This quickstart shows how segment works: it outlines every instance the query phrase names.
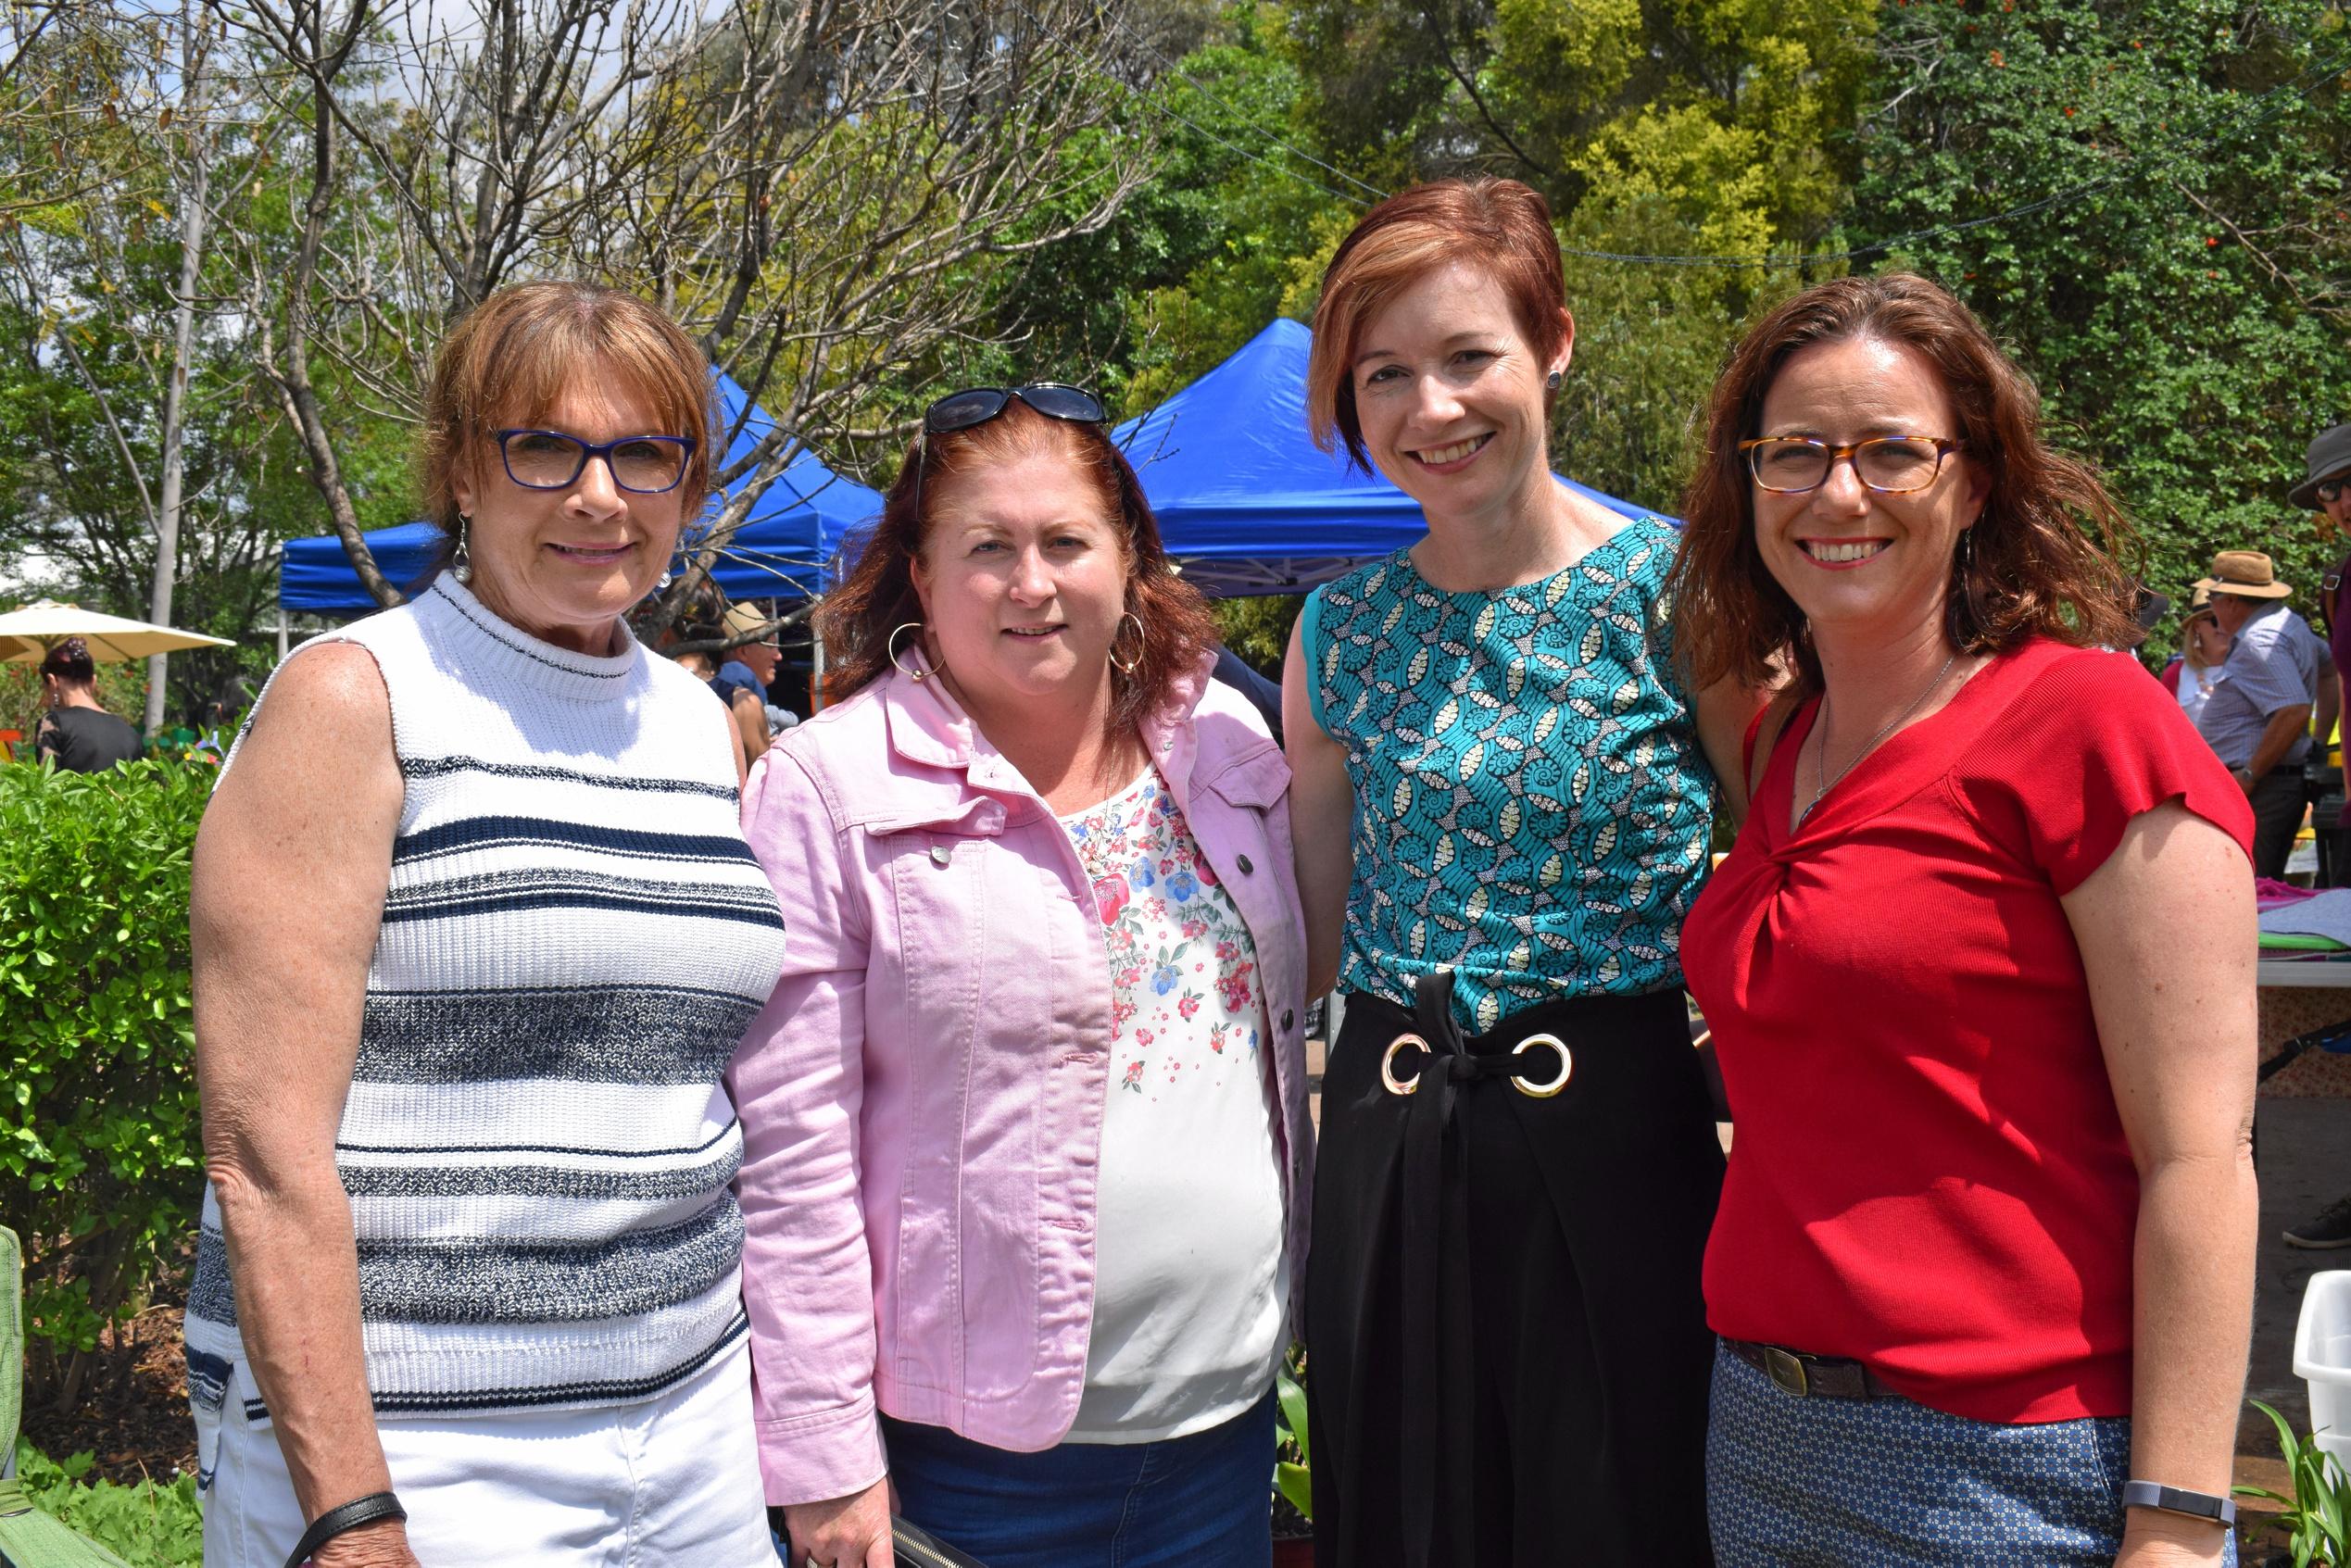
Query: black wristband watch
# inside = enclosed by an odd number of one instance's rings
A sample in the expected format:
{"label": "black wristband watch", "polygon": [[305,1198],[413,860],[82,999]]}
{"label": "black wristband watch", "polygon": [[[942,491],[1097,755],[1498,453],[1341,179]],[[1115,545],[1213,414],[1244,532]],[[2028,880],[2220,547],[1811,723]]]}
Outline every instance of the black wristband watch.
{"label": "black wristband watch", "polygon": [[357,1528],[386,1519],[407,1520],[407,1512],[393,1493],[386,1491],[369,1495],[339,1505],[320,1515],[303,1534],[287,1561],[286,1568],[301,1568],[326,1541]]}
{"label": "black wristband watch", "polygon": [[2149,1481],[2130,1480],[2122,1489],[2122,1502],[2125,1507],[2144,1507],[2208,1521],[2227,1527],[2234,1524],[2237,1510],[2232,1499],[2169,1486]]}

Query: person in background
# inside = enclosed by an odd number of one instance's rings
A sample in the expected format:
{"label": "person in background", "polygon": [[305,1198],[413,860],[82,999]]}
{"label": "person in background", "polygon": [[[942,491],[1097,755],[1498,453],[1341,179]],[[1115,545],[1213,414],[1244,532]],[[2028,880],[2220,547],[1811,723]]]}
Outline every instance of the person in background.
{"label": "person in background", "polygon": [[207,1180],[185,1323],[208,1566],[264,1568],[453,1568],[626,1562],[644,1568],[776,1568],[759,1490],[734,1178],[743,1142],[722,1073],[780,972],[787,945],[775,899],[741,834],[730,728],[686,674],[632,638],[622,619],[651,589],[709,491],[716,394],[701,350],[668,316],[627,294],[585,283],[537,282],[495,292],[451,329],[424,388],[420,483],[447,564],[411,601],[304,644],[279,667],[225,765],[195,844],[191,915],[196,1057]]}
{"label": "person in background", "polygon": [[2251,550],[2227,550],[2216,555],[2208,576],[2196,584],[2208,593],[2219,631],[2232,639],[2231,649],[2195,725],[2251,802],[2257,825],[2251,852],[2257,876],[2281,879],[2308,802],[2302,766],[2311,747],[2309,728],[2330,658],[2305,621],[2285,604],[2293,590],[2277,578],[2269,556]]}
{"label": "person in background", "polygon": [[745,1040],[731,1077],[746,1125],[747,1286],[767,1498],[782,1510],[793,1568],[890,1568],[892,1512],[995,1568],[1266,1568],[1274,1439],[1272,1382],[1291,1334],[1313,1158],[1303,1053],[1305,947],[1293,875],[1288,766],[1252,709],[1210,674],[1216,631],[1205,601],[1170,568],[1147,503],[1092,395],[1066,385],[968,389],[932,405],[858,565],[818,613],[841,699],[782,737],[753,769],[743,820],[792,927],[785,977]]}
{"label": "person in background", "polygon": [[[2310,443],[2306,455],[2306,478],[2288,493],[2291,506],[2315,510],[2320,537],[2339,558],[2322,579],[2318,609],[2339,677],[2351,668],[2351,421],[2329,427]],[[2351,1194],[2346,1194],[2313,1217],[2291,1227],[2282,1236],[2288,1245],[2306,1249],[2335,1249],[2351,1247]],[[2351,822],[2338,827],[2334,858],[2338,880],[2351,876]],[[2323,713],[2316,730],[2323,745],[2331,737],[2332,728]]]}
{"label": "person in background", "polygon": [[34,730],[34,757],[67,771],[97,772],[137,759],[142,750],[138,731],[127,721],[102,708],[95,690],[95,666],[82,637],[67,637],[50,648],[39,666],[45,709]]}
{"label": "person in background", "polygon": [[1258,671],[1230,648],[1219,644],[1212,677],[1234,689],[1249,700],[1265,721],[1276,745],[1283,741],[1280,686]]}
{"label": "person in background", "polygon": [[1314,438],[1396,484],[1425,514],[1427,536],[1311,594],[1292,634],[1283,693],[1314,995],[1342,985],[1346,1010],[1326,1080],[1306,1302],[1316,1555],[1325,1568],[1693,1568],[1709,1563],[1702,1471],[1710,1360],[1698,1273],[1723,1168],[1711,1100],[1682,1000],[1681,920],[1707,874],[1715,811],[1753,704],[1739,689],[1691,687],[1675,667],[1667,576],[1680,535],[1661,517],[1624,518],[1558,483],[1549,466],[1549,416],[1574,348],[1559,247],[1545,199],[1523,182],[1485,178],[1423,184],[1376,206],[1335,252],[1315,315],[1306,401]]}
{"label": "person in background", "polygon": [[1737,347],[1715,392],[1673,585],[1692,684],[1791,669],[1794,684],[1749,737],[1753,809],[1684,928],[1687,978],[1711,1028],[1738,1134],[1706,1258],[1706,1304],[1717,1334],[1707,1491],[1720,1568],[1894,1563],[1998,1568],[2153,1568],[2232,1562],[2229,1489],[2250,1330],[2257,1203],[2249,1141],[2255,1060],[2252,811],[2173,702],[2117,650],[2136,643],[2129,585],[2110,551],[2126,525],[2089,469],[2043,444],[2036,391],[1963,305],[1929,281],[1899,273],[1819,283],[1768,312]]}
{"label": "person in background", "polygon": [[769,624],[773,618],[750,604],[732,606],[722,620],[723,636],[750,638],[721,652],[720,678],[752,696],[750,705],[731,697],[748,756],[755,758],[763,753],[775,729],[768,716],[770,691],[782,659],[779,633]]}
{"label": "person in background", "polygon": [[2181,654],[2163,671],[2161,678],[2193,724],[2197,721],[2229,653],[2230,638],[2220,628],[2206,588],[2195,587],[2188,610],[2181,627]]}
{"label": "person in background", "polygon": [[743,689],[721,680],[712,654],[700,651],[688,651],[670,655],[671,659],[704,684],[728,711],[730,744],[735,761],[738,784],[745,778],[751,758],[747,748],[740,714],[736,710],[742,702],[749,700]]}
{"label": "person in background", "polygon": [[[2351,421],[2328,428],[2310,443],[2306,455],[2306,477],[2288,493],[2289,505],[2315,511],[2321,542],[2339,558],[2322,577],[2316,615],[2326,634],[2332,663],[2339,678],[2351,670]],[[2332,739],[2332,721],[2340,715],[2340,703],[2333,714],[2322,707],[2317,733],[2323,743]]]}

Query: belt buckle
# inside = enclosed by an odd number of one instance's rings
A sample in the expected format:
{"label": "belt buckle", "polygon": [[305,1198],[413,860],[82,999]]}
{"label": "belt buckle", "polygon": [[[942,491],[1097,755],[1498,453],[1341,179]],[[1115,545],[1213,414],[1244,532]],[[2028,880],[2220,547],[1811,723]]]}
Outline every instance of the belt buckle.
{"label": "belt buckle", "polygon": [[1809,1392],[1808,1378],[1801,1359],[1795,1353],[1780,1348],[1766,1346],[1762,1348],[1766,1374],[1776,1386],[1794,1397],[1806,1397]]}
{"label": "belt buckle", "polygon": [[1515,1072],[1511,1076],[1512,1085],[1521,1093],[1530,1098],[1542,1098],[1554,1097],[1565,1087],[1573,1072],[1573,1057],[1565,1042],[1554,1035],[1544,1033],[1528,1035],[1518,1044],[1517,1052],[1535,1047],[1549,1047],[1557,1056],[1558,1069],[1554,1076],[1543,1083],[1534,1083]]}
{"label": "belt buckle", "polygon": [[1417,1047],[1427,1057],[1434,1054],[1427,1040],[1417,1034],[1404,1033],[1395,1037],[1385,1049],[1380,1065],[1380,1076],[1383,1086],[1389,1094],[1401,1097],[1413,1094],[1420,1085],[1418,1073],[1410,1081],[1398,1080],[1393,1070],[1395,1059],[1400,1051],[1409,1047]]}

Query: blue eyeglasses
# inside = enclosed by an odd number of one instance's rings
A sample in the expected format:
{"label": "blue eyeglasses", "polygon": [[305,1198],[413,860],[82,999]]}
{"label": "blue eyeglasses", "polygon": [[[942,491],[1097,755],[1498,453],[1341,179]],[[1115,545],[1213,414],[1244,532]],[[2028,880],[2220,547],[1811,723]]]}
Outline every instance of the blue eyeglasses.
{"label": "blue eyeglasses", "polygon": [[628,435],[598,445],[559,432],[532,429],[501,429],[492,433],[498,440],[506,471],[516,485],[535,490],[566,489],[576,482],[591,458],[604,458],[617,488],[637,494],[660,494],[680,484],[698,444],[691,438],[660,434]]}

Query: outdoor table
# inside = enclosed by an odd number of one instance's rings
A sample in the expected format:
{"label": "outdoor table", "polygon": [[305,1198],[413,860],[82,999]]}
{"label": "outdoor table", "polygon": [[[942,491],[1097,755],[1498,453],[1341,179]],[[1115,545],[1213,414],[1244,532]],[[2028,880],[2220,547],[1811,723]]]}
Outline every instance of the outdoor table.
{"label": "outdoor table", "polygon": [[[2351,1021],[2351,961],[2262,958],[2257,964],[2259,1056],[2265,1062],[2279,1055],[2288,1041],[2326,1026]],[[2269,1077],[2258,1089],[2263,1098],[2351,1098],[2351,1055],[2313,1049]]]}

